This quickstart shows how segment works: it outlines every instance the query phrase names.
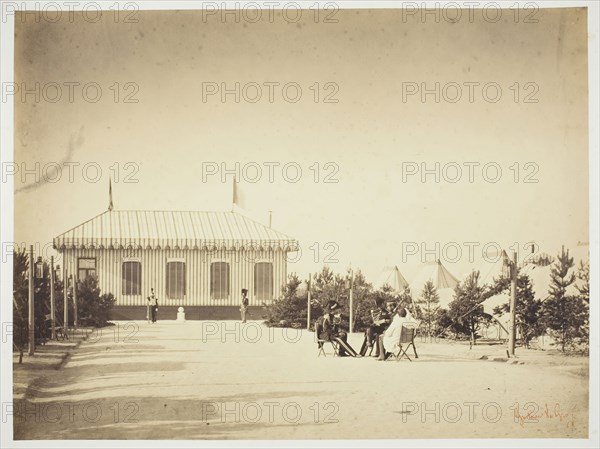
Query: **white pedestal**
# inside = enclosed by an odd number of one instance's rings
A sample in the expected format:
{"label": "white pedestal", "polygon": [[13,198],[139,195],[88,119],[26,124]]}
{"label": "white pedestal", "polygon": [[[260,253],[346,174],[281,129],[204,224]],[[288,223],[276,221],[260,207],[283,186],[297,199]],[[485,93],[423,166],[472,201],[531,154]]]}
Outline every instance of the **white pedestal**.
{"label": "white pedestal", "polygon": [[178,308],[177,317],[177,321],[180,322],[185,322],[185,314],[183,306]]}

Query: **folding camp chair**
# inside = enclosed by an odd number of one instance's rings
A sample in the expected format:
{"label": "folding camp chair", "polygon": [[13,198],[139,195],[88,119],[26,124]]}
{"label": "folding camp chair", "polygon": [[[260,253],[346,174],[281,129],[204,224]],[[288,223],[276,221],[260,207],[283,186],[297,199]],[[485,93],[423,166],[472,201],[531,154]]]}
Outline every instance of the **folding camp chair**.
{"label": "folding camp chair", "polygon": [[326,353],[324,348],[326,343],[330,343],[333,349],[333,356],[339,355],[339,343],[334,340],[328,340],[320,338],[322,331],[322,323],[316,323],[315,330],[317,341],[319,351],[318,354],[318,358],[322,355],[326,357]]}
{"label": "folding camp chair", "polygon": [[339,356],[339,347],[338,342],[337,342],[333,340],[328,340],[318,339],[317,341],[319,350],[318,357],[322,355],[326,357],[327,354],[324,349],[325,343],[330,343],[333,349],[333,355],[335,356]]}
{"label": "folding camp chair", "polygon": [[403,325],[401,329],[399,341],[396,353],[393,353],[396,361],[400,361],[404,357],[405,357],[412,362],[412,359],[407,355],[407,350],[412,346],[415,358],[418,358],[418,356],[414,342],[414,337],[416,329],[415,327],[407,327]]}

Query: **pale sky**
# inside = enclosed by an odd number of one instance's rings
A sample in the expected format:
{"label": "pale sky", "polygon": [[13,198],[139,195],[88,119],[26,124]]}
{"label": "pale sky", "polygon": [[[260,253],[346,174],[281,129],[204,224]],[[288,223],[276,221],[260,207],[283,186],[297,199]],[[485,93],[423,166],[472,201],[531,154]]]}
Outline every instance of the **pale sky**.
{"label": "pale sky", "polygon": [[[53,103],[31,95],[15,98],[15,162],[33,170],[35,164],[76,162],[72,184],[65,168],[57,183],[36,183],[33,176],[15,178],[15,242],[45,242],[107,209],[109,174],[118,166],[120,179],[112,179],[115,209],[231,210],[231,175],[222,183],[220,175],[202,179],[202,162],[224,163],[228,168],[253,162],[263,166],[263,177],[256,183],[240,180],[250,214],[266,222],[272,209],[274,228],[297,239],[304,251],[301,260],[287,267],[303,276],[322,267],[328,241],[339,247],[333,269],[341,273],[351,264],[375,281],[383,265],[398,265],[408,279],[419,269],[421,254],[402,257],[407,244],[433,248],[455,242],[464,250],[459,262],[445,264],[456,276],[470,270],[467,242],[478,242],[477,260],[485,243],[496,242],[503,246],[534,241],[552,255],[564,244],[573,249],[577,241],[588,242],[588,130],[586,9],[540,9],[537,23],[516,23],[508,13],[497,23],[464,20],[454,23],[402,19],[400,12],[391,10],[350,10],[337,12],[338,23],[317,23],[307,14],[297,23],[288,23],[280,16],[256,23],[223,21],[211,16],[204,22],[200,11],[145,11],[137,13],[138,23],[117,23],[108,15],[96,23],[65,19],[56,23],[15,20],[15,81],[19,87],[41,83],[50,98],[56,94],[47,82],[62,85],[62,99]],[[256,103],[213,95],[203,100],[203,83],[223,83],[232,90],[237,82],[253,95],[250,83],[262,85],[263,97]],[[411,176],[403,183],[403,164],[413,163],[433,169],[436,162],[448,167],[447,176],[454,176],[453,163],[463,166],[463,177],[455,183]],[[463,97],[455,103],[417,95],[402,98],[408,82],[432,88],[437,81],[452,95],[450,82],[463,86]],[[304,170],[298,183],[286,182],[279,165],[270,183],[265,162],[296,163]],[[481,88],[475,87],[472,104],[465,83],[498,83],[503,95],[497,103],[484,100]],[[287,83],[298,83],[303,91],[298,103],[285,102],[280,87]],[[81,85],[98,82],[103,96],[95,103],[84,100]],[[486,182],[480,168],[489,162],[503,168],[498,183]],[[97,162],[102,170],[97,183],[84,180],[83,165]],[[325,83],[335,83],[337,103],[324,103]],[[134,90],[125,83],[135,83],[137,103],[123,103],[124,96]],[[333,170],[326,163],[335,163],[337,183],[323,183],[323,178]],[[279,83],[271,104],[265,82]],[[470,184],[466,163],[478,163]],[[67,98],[69,82],[75,82],[73,103]],[[536,183],[523,183],[524,177],[535,170]],[[315,82],[319,84],[320,102],[313,100]],[[314,163],[320,167],[319,182],[314,181]],[[510,166],[520,166],[518,184]],[[515,83],[519,83],[519,102],[514,102]],[[522,102],[529,92],[538,103]],[[138,183],[123,183],[126,173]],[[316,264],[314,249],[321,248]],[[115,103],[114,90],[121,94]]]}

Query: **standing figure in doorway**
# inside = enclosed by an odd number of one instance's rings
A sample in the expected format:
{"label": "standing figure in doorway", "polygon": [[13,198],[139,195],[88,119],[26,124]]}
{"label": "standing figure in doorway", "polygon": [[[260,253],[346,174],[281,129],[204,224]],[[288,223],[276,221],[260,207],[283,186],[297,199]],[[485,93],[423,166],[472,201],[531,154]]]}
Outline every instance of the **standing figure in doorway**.
{"label": "standing figure in doorway", "polygon": [[152,323],[155,323],[157,320],[158,304],[158,300],[156,296],[155,295],[154,290],[155,289],[151,288],[151,293],[148,297],[149,306],[151,311]]}
{"label": "standing figure in doorway", "polygon": [[248,297],[247,296],[248,290],[246,289],[242,289],[242,296],[240,308],[241,315],[241,319],[242,323],[246,323],[246,315],[249,303]]}

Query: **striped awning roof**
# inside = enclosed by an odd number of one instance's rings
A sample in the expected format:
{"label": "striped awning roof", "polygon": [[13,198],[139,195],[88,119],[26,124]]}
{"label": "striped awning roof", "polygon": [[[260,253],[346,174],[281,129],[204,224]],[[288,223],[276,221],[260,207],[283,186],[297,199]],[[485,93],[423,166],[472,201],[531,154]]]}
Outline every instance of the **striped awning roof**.
{"label": "striped awning roof", "polygon": [[222,249],[279,249],[293,251],[298,250],[298,242],[292,238],[236,212],[166,211],[113,211],[105,212],[77,226],[54,238],[53,245],[56,250],[76,248],[82,249],[91,248],[191,249],[217,250]]}

